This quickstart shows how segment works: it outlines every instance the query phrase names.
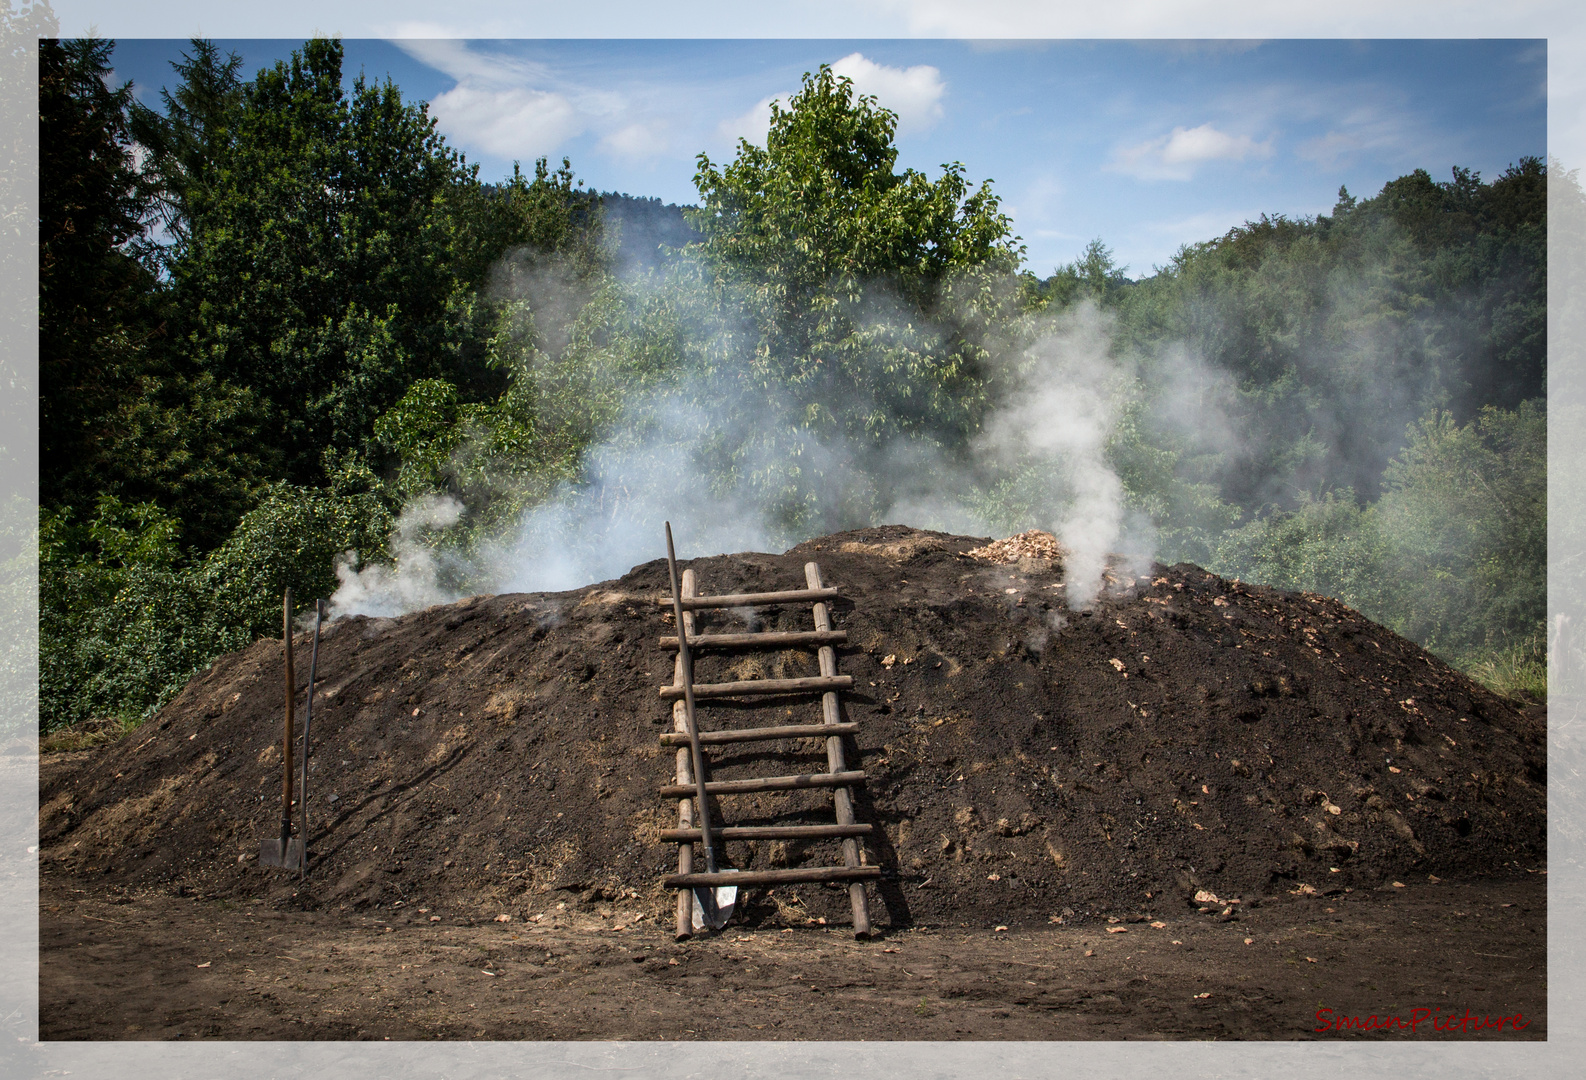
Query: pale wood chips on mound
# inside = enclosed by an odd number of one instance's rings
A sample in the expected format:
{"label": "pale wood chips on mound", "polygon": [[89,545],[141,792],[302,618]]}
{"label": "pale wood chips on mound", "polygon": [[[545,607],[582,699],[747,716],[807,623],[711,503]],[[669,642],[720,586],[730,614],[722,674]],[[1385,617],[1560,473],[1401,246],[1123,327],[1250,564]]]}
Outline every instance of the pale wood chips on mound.
{"label": "pale wood chips on mound", "polygon": [[1029,531],[968,551],[969,556],[996,563],[1012,563],[1024,558],[1037,558],[1062,561],[1070,552],[1060,544],[1052,534],[1035,529]]}

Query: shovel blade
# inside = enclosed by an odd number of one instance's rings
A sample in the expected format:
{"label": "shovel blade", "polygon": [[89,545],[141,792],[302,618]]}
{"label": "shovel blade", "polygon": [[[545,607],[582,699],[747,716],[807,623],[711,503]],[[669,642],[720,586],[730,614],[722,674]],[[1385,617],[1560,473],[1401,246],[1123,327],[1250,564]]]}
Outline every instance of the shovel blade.
{"label": "shovel blade", "polygon": [[290,869],[302,869],[304,865],[304,841],[300,838],[284,840],[276,839],[268,839],[261,842],[260,865],[279,867]]}
{"label": "shovel blade", "polygon": [[698,887],[693,890],[694,899],[692,920],[695,931],[701,930],[707,927],[712,930],[720,930],[726,925],[732,915],[736,900],[737,887],[726,886],[714,888]]}

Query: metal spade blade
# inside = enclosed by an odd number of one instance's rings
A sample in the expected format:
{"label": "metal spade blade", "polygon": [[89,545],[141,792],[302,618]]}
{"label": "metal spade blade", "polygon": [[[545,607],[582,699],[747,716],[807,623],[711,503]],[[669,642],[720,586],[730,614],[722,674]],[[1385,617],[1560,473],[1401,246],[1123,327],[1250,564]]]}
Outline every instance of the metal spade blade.
{"label": "metal spade blade", "polygon": [[291,838],[286,840],[272,839],[261,841],[260,865],[279,867],[290,869],[302,869],[304,865],[304,842],[302,838]]}
{"label": "metal spade blade", "polygon": [[[712,930],[721,930],[732,916],[738,890],[736,886],[720,886],[715,888],[697,887],[693,889],[694,900],[692,918],[693,927],[696,931],[708,927]],[[732,873],[730,869],[721,872]]]}

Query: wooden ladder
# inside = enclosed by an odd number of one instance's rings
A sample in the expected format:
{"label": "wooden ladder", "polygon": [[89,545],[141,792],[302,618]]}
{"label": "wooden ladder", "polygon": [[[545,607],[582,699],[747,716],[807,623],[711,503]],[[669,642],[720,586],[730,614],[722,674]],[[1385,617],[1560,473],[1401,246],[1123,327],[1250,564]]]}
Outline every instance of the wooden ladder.
{"label": "wooden ladder", "polygon": [[[833,790],[836,825],[711,826],[711,840],[811,839],[836,838],[842,841],[843,865],[756,871],[693,873],[693,844],[703,840],[703,830],[695,825],[694,804],[699,789],[693,772],[683,655],[678,636],[660,638],[660,647],[676,651],[673,684],[659,688],[661,697],[673,701],[674,731],[660,735],[662,744],[677,747],[675,783],[660,787],[661,795],[678,798],[679,828],[661,831],[660,840],[678,843],[678,873],[665,879],[664,886],[678,890],[676,936],[684,939],[693,933],[693,887],[764,886],[806,882],[848,881],[855,937],[867,937],[871,931],[864,881],[881,877],[880,867],[862,865],[859,838],[872,832],[872,825],[855,822],[851,787],[864,781],[865,772],[846,768],[842,737],[858,731],[858,724],[841,722],[837,692],[852,687],[852,676],[838,675],[834,645],[846,643],[847,632],[832,629],[827,601],[838,597],[840,591],[823,586],[817,563],[805,564],[806,589],[758,594],[697,595],[694,570],[683,571],[678,599],[682,614],[680,631],[690,651],[726,652],[765,649],[816,648],[820,674],[816,677],[692,685],[693,699],[821,693],[822,723],[707,731],[696,729],[701,747],[808,737],[826,737],[828,772],[704,783],[706,796],[821,788]],[[696,634],[695,610],[752,607],[812,602],[814,631]],[[674,607],[674,597],[658,599],[661,606]]]}

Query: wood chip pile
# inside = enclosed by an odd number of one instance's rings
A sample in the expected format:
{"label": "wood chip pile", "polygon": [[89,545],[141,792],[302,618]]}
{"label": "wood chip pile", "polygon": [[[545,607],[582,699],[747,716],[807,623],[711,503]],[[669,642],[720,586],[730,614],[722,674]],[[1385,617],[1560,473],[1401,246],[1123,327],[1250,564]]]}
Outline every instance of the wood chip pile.
{"label": "wood chip pile", "polygon": [[1014,563],[1023,558],[1039,558],[1061,562],[1070,554],[1051,533],[1035,529],[1026,532],[970,550],[968,554],[973,557],[995,563]]}

